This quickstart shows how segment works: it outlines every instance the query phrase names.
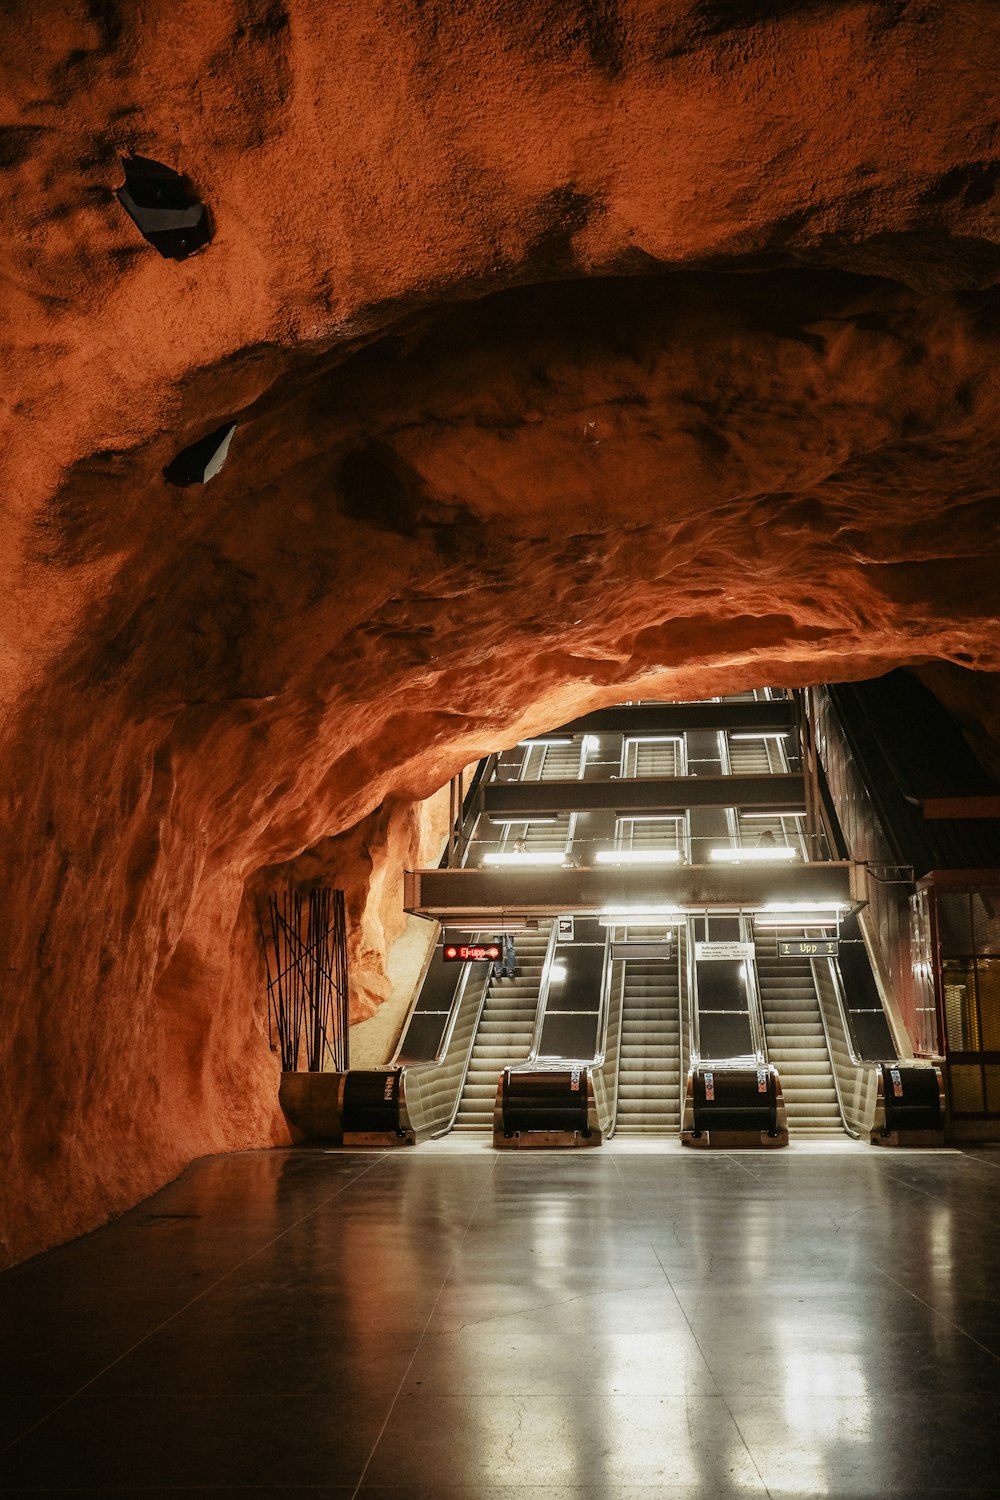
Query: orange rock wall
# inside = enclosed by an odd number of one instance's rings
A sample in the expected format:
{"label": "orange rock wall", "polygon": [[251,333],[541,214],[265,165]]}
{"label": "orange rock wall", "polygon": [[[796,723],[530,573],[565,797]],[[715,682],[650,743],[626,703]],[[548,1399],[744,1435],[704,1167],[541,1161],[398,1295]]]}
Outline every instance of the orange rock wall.
{"label": "orange rock wall", "polygon": [[[622,696],[702,696],[765,683],[792,685],[930,662],[941,694],[993,735],[1000,652],[995,451],[1000,423],[996,185],[998,13],[990,4],[480,4],[147,0],[133,7],[8,5],[0,22],[2,277],[1,765],[3,777],[0,1081],[5,1100],[0,1257],[11,1260],[100,1221],[157,1186],[197,1153],[282,1140],[249,901],[270,880],[327,871],[350,891],[356,1015],[368,1014],[384,993],[383,951],[403,865],[425,856],[441,829],[417,804],[480,753]],[[137,151],[185,170],[212,211],[216,236],[204,253],[175,265],[149,249],[115,200],[120,153]],[[181,448],[231,416],[240,422],[225,470],[207,486],[176,490],[161,469]]]}

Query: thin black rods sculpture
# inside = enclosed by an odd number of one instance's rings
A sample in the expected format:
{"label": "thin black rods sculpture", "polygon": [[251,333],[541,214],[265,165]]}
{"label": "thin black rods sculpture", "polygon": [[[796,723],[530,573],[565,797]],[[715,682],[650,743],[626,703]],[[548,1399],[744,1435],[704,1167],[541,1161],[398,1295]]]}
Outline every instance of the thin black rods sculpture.
{"label": "thin black rods sculpture", "polygon": [[298,889],[273,892],[268,895],[268,933],[258,908],[258,918],[267,969],[269,1030],[271,1045],[279,1044],[283,1071],[298,1071],[301,1043],[305,1044],[307,1070],[319,1072],[328,1064],[333,1071],[345,1071],[349,1065],[349,1028],[345,901],[342,889],[319,888],[310,891],[306,899]]}

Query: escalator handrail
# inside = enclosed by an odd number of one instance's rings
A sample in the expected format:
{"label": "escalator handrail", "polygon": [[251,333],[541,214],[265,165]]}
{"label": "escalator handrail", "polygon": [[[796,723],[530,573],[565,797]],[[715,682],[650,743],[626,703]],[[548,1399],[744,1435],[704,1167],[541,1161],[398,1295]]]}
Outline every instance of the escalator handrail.
{"label": "escalator handrail", "polygon": [[[612,991],[614,975],[613,944],[613,925],[607,928],[604,972],[602,977],[601,1018],[598,1028],[598,1051],[593,1074],[599,1074],[605,1093],[606,1119],[599,1118],[599,1126],[605,1138],[613,1136],[616,1127],[625,985],[624,963],[618,1004],[616,1053],[608,1069],[607,1045],[611,1022]],[[595,1076],[595,1100],[597,1090]]]}
{"label": "escalator handrail", "polygon": [[[435,955],[443,929],[439,922],[435,922],[436,931],[421,969],[419,980],[414,989],[412,998],[394,1050],[385,1067],[391,1069],[399,1065],[398,1059],[417,1008],[422,990]],[[455,1011],[459,998],[458,990],[460,986],[456,984],[456,990],[450,1011]],[[434,1060],[426,1061],[436,1061],[442,1050],[440,1043],[438,1051]],[[460,985],[466,976],[460,977]]]}
{"label": "escalator handrail", "polygon": [[[764,1066],[769,1065],[766,1031],[764,1021],[762,993],[755,956],[746,963],[746,985],[751,1036],[756,1054]],[[755,952],[755,940],[750,919],[741,914],[740,922],[742,940],[749,943]]]}
{"label": "escalator handrail", "polygon": [[555,954],[558,938],[558,920],[552,919],[541,972],[536,1006],[534,1027],[527,1057],[521,1066],[532,1067],[536,1065],[550,983],[550,971],[555,958]]}
{"label": "escalator handrail", "polygon": [[[468,986],[471,969],[467,967],[463,974],[442,1040],[435,1059],[407,1065],[402,1068],[400,1080],[400,1107],[405,1107],[406,1084],[408,1075],[420,1079],[443,1066],[447,1059],[452,1039]],[[475,1041],[489,989],[492,975],[492,965],[484,978],[471,1031],[471,1039],[467,1056],[456,1086],[454,1098],[447,1118],[431,1130],[431,1138],[437,1138],[451,1130],[461,1102]]]}
{"label": "escalator handrail", "polygon": [[688,1011],[688,1070],[701,1061],[699,1011],[699,1000],[695,959],[696,945],[694,930],[694,919],[689,917],[687,923],[685,958],[686,976],[687,982],[685,988]]}
{"label": "escalator handrail", "polygon": [[854,1129],[848,1122],[842,1087],[826,1014],[817,976],[818,963],[826,963],[830,974],[836,1007],[843,1030],[851,1064],[860,1072],[875,1068],[875,1064],[870,1064],[856,1054],[847,1016],[842,983],[837,965],[831,957],[825,960],[810,959],[810,969],[813,980],[813,986],[830,1064],[842,1125],[848,1135],[855,1139],[863,1139],[862,1132]]}

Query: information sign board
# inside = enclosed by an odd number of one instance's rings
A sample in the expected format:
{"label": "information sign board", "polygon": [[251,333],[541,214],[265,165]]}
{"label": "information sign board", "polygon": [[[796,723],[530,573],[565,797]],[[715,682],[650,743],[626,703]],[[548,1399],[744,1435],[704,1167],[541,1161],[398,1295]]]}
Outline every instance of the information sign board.
{"label": "information sign board", "polygon": [[753,943],[735,941],[731,942],[696,942],[696,959],[700,961],[723,960],[731,961],[735,960],[744,961],[752,960],[755,955],[755,948]]}
{"label": "information sign board", "polygon": [[574,916],[571,914],[558,916],[558,924],[557,941],[562,942],[574,942]]}
{"label": "information sign board", "polygon": [[778,943],[778,952],[780,957],[836,957],[839,952],[839,940],[835,938],[819,938],[817,939],[780,939]]}
{"label": "information sign board", "polygon": [[442,950],[442,956],[445,963],[456,962],[465,963],[485,961],[498,961],[502,956],[502,946],[495,942],[477,944],[445,943]]}

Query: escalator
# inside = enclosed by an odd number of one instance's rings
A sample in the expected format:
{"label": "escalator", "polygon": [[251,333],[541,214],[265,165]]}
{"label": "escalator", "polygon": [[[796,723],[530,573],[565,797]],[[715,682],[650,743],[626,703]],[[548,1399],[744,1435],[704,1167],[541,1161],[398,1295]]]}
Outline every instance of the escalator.
{"label": "escalator", "polygon": [[843,1136],[844,1131],[834,1074],[811,960],[807,957],[790,958],[778,956],[778,939],[775,933],[759,930],[755,934],[756,964],[767,1053],[779,1073],[791,1137]]}
{"label": "escalator", "polygon": [[669,956],[637,957],[616,960],[621,966],[621,975],[616,977],[621,987],[621,1020],[618,1038],[617,1133],[643,1133],[676,1134],[680,1125],[680,966],[678,953],[672,951]]}
{"label": "escalator", "polygon": [[505,1068],[527,1061],[535,1031],[543,969],[551,934],[551,922],[540,922],[537,931],[519,934],[516,940],[517,972],[514,978],[493,978],[489,983],[459,1102],[454,1128],[460,1130],[492,1130],[498,1081]]}

